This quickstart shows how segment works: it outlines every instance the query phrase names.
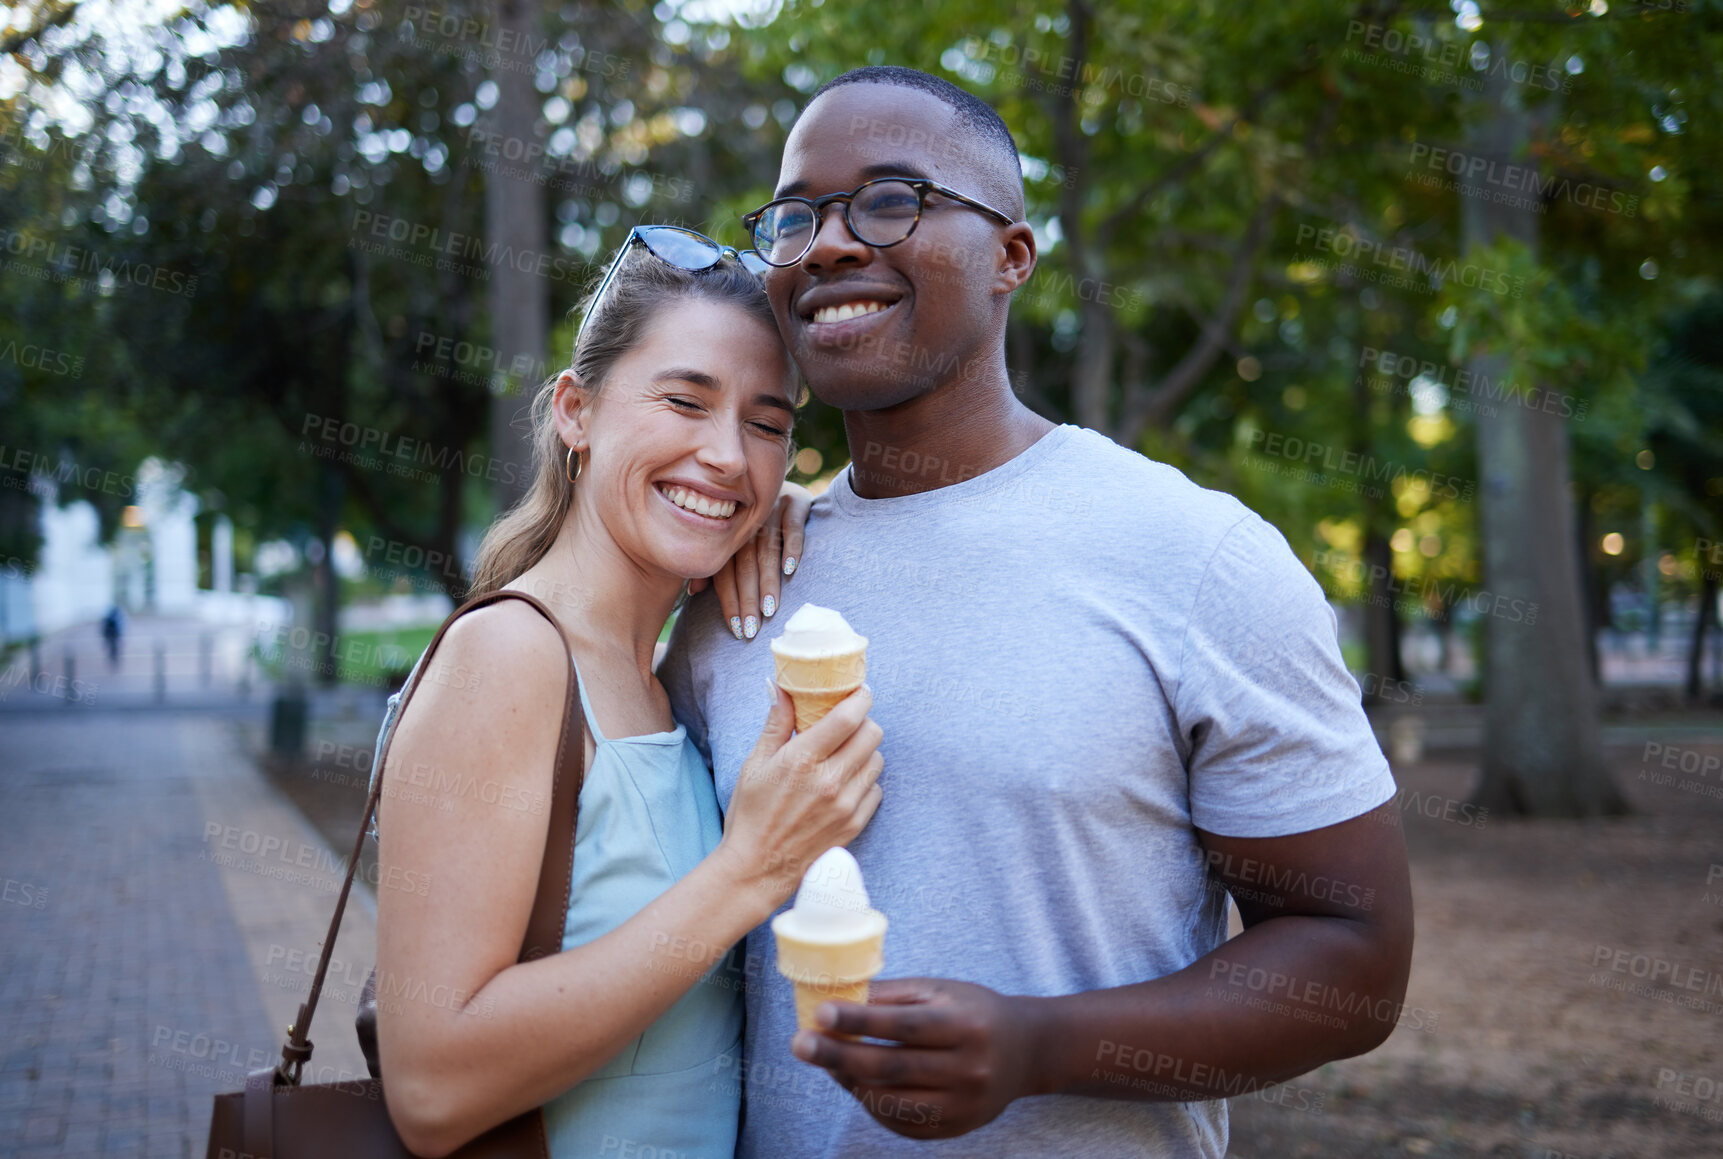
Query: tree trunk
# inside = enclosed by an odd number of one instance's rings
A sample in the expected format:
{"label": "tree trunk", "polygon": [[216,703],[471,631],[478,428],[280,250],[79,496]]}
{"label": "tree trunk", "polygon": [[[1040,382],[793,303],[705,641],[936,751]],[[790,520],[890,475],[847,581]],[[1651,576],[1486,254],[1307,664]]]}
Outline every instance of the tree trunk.
{"label": "tree trunk", "polygon": [[1365,533],[1363,556],[1370,579],[1368,597],[1363,610],[1364,616],[1367,672],[1375,678],[1367,683],[1373,690],[1364,696],[1365,704],[1384,703],[1394,698],[1384,695],[1384,688],[1398,688],[1405,677],[1400,648],[1400,625],[1393,584],[1393,560],[1391,545],[1372,521]]}
{"label": "tree trunk", "polygon": [[[1072,372],[1072,402],[1076,424],[1119,438],[1120,433],[1112,419],[1109,403],[1114,379],[1114,320],[1110,306],[1091,300],[1081,302],[1081,335]],[[1079,277],[1087,276],[1085,271],[1079,271]]]}
{"label": "tree trunk", "polygon": [[[1596,686],[1591,676],[1583,633],[1586,620],[1576,564],[1578,545],[1570,487],[1567,432],[1561,418],[1509,400],[1494,417],[1481,416],[1477,424],[1480,530],[1486,588],[1473,599],[1487,636],[1484,676],[1485,717],[1481,777],[1474,801],[1497,812],[1545,817],[1624,813],[1626,807],[1604,761]],[[1504,70],[1492,70],[1484,98],[1490,103],[1472,134],[1469,152],[1498,164],[1523,163],[1533,127]],[[1489,245],[1503,235],[1536,249],[1538,216],[1532,208],[1467,197],[1462,204],[1465,248]],[[1474,355],[1469,369],[1496,382],[1509,378],[1509,359],[1501,351]]]}
{"label": "tree trunk", "polygon": [[1578,545],[1578,561],[1584,616],[1585,642],[1590,672],[1594,683],[1601,685],[1602,678],[1597,642],[1599,632],[1605,624],[1607,612],[1607,589],[1592,556],[1593,544],[1597,541],[1595,520],[1592,509],[1593,489],[1585,488],[1576,496]]}
{"label": "tree trunk", "polygon": [[1689,650],[1685,691],[1687,699],[1693,703],[1699,703],[1703,694],[1702,667],[1704,644],[1708,622],[1713,618],[1718,586],[1716,572],[1709,569],[1703,569],[1701,575],[1699,606]]}
{"label": "tree trunk", "polygon": [[[547,245],[544,191],[535,170],[500,164],[485,174],[485,226],[487,247],[491,252],[489,307],[492,340],[502,367],[524,354],[532,367],[544,363],[548,339],[548,285],[534,270]],[[491,453],[496,462],[495,495],[500,509],[510,506],[526,492],[531,462],[528,416],[535,380],[511,377],[505,387],[494,383],[490,407]],[[498,48],[497,66],[489,74],[500,93],[487,118],[489,131],[525,144],[536,142],[541,97],[533,85],[532,54],[520,48]],[[494,0],[499,45],[533,45],[542,40],[536,0]]]}
{"label": "tree trunk", "polygon": [[1438,650],[1437,671],[1445,676],[1449,675],[1454,655],[1453,643],[1454,639],[1453,606],[1446,598],[1438,600],[1432,619],[1438,638]]}
{"label": "tree trunk", "polygon": [[321,459],[318,485],[319,493],[316,542],[321,549],[312,569],[313,637],[317,644],[310,662],[318,684],[327,687],[338,683],[338,672],[335,655],[340,594],[339,579],[333,562],[334,540],[338,529],[345,493],[344,480],[338,465]]}
{"label": "tree trunk", "polygon": [[[1389,698],[1383,693],[1390,680],[1397,690],[1405,677],[1400,650],[1400,620],[1394,588],[1393,551],[1384,529],[1393,522],[1396,514],[1391,498],[1366,495],[1363,500],[1364,536],[1362,554],[1369,579],[1363,614],[1367,674],[1374,678],[1366,681],[1365,704],[1382,704]],[[1365,376],[1359,374],[1353,384],[1354,418],[1350,449],[1362,457],[1369,452],[1373,406]],[[1395,396],[1390,396],[1389,409],[1395,420],[1399,419]]]}
{"label": "tree trunk", "polygon": [[437,522],[435,531],[436,549],[442,553],[445,562],[436,578],[445,592],[457,605],[464,600],[469,583],[460,548],[460,533],[464,502],[464,473],[452,470],[441,477]]}

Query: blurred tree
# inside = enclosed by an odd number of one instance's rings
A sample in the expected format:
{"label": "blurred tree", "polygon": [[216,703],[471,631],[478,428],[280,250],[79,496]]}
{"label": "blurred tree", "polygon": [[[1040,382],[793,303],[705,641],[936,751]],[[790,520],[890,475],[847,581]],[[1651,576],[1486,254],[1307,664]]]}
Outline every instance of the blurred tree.
{"label": "blurred tree", "polygon": [[[332,566],[335,531],[352,525],[374,569],[407,557],[442,561],[427,572],[453,595],[464,589],[462,530],[495,508],[465,480],[519,488],[519,433],[502,432],[508,456],[483,453],[493,392],[511,416],[545,367],[542,317],[547,296],[571,301],[625,193],[638,204],[686,194],[680,185],[633,179],[648,150],[627,138],[634,108],[650,112],[653,74],[636,68],[652,41],[640,22],[582,20],[573,5],[558,10],[554,37],[486,22],[486,4],[446,4],[407,20],[409,6],[297,0],[264,6],[195,5],[162,23],[45,18],[19,50],[24,78],[0,109],[22,154],[67,157],[58,187],[23,166],[17,172],[52,209],[32,226],[47,245],[79,245],[101,269],[163,270],[166,286],[68,282],[70,303],[32,299],[62,320],[100,303],[75,349],[91,353],[87,379],[104,382],[104,399],[164,451],[196,466],[207,503],[226,506],[261,538],[284,533],[312,545],[319,628],[332,639],[337,592]],[[485,226],[484,189],[504,183],[537,197],[539,219],[495,237]],[[510,82],[519,118],[521,76],[528,94],[525,125],[476,124],[489,63]],[[545,246],[545,187],[572,192],[558,207],[563,246]],[[521,277],[538,301],[539,337],[495,329],[499,310],[513,324],[533,311]],[[513,294],[491,299],[491,332],[478,285],[513,274]]]}
{"label": "blurred tree", "polygon": [[[156,271],[146,280],[90,280],[82,289],[91,301],[107,296],[90,346],[95,373],[164,451],[196,466],[207,503],[227,506],[260,537],[286,533],[299,538],[312,565],[316,629],[326,643],[316,671],[331,680],[337,601],[333,544],[349,500],[388,538],[427,544],[452,556],[460,525],[463,471],[446,469],[482,425],[483,387],[458,383],[448,390],[410,371],[408,316],[422,335],[464,330],[472,313],[466,281],[441,270],[439,279],[404,278],[392,264],[373,261],[366,244],[399,222],[472,220],[477,198],[448,177],[445,148],[398,163],[390,114],[406,120],[423,91],[461,86],[460,64],[434,56],[421,63],[389,37],[371,37],[375,13],[337,22],[319,4],[291,3],[257,9],[214,8],[141,31],[75,20],[47,34],[33,56],[41,75],[19,95],[27,137],[64,146],[77,160],[57,239],[81,245],[107,271]],[[71,74],[96,88],[85,107],[92,124],[57,124],[46,115],[54,90]],[[444,470],[426,470],[402,447],[432,448]],[[404,95],[371,74],[369,55],[378,54]]]}
{"label": "blurred tree", "polygon": [[[547,225],[543,184],[534,165],[499,164],[485,173],[485,235],[497,244],[491,261],[489,306],[494,341],[498,351],[527,352],[533,365],[542,363],[548,336],[548,287],[535,268],[536,255],[546,254]],[[546,124],[539,115],[542,99],[532,83],[541,46],[550,43],[540,32],[536,0],[494,0],[490,10],[497,43],[490,49],[489,84],[496,101],[483,121],[491,143],[498,144],[503,158],[542,150]],[[492,459],[507,466],[494,485],[498,509],[507,508],[525,494],[531,465],[530,444],[516,415],[531,399],[537,382],[510,375],[491,400],[490,447]]]}
{"label": "blurred tree", "polygon": [[[1478,425],[1478,445],[1486,587],[1494,597],[1485,653],[1486,721],[1479,803],[1510,814],[1581,816],[1622,811],[1626,807],[1605,766],[1583,562],[1590,557],[1572,506],[1567,406],[1543,406],[1580,383],[1596,399],[1629,391],[1662,296],[1652,292],[1659,265],[1634,253],[1649,244],[1683,257],[1685,240],[1665,224],[1680,211],[1673,196],[1656,188],[1671,168],[1691,172],[1699,150],[1716,146],[1713,130],[1688,135],[1682,93],[1712,88],[1684,55],[1669,51],[1668,21],[1637,13],[1609,22],[1588,19],[1564,36],[1533,11],[1492,13],[1496,38],[1473,42],[1471,60],[1487,78],[1468,139],[1455,154],[1469,179],[1457,189],[1468,260],[1511,273],[1526,291],[1500,303],[1462,289],[1464,322],[1456,332],[1455,358],[1471,358],[1474,371],[1516,384],[1502,421]],[[1541,94],[1516,67],[1523,59],[1556,61],[1549,77],[1584,76],[1586,58],[1627,62],[1610,84],[1575,85],[1572,97],[1552,84]],[[1504,599],[1538,609],[1536,622],[1499,614]]]}
{"label": "blurred tree", "polygon": [[[1478,462],[1483,484],[1479,515],[1489,604],[1484,609],[1486,690],[1481,779],[1473,800],[1496,813],[1512,815],[1577,816],[1625,812],[1626,806],[1609,773],[1604,754],[1596,682],[1585,645],[1589,618],[1582,603],[1579,542],[1569,491],[1568,436],[1562,416],[1529,405],[1517,394],[1498,419],[1478,425]],[[1535,272],[1541,201],[1528,197],[1467,196],[1462,203],[1467,255],[1485,269],[1497,265],[1489,255],[1525,254],[1519,267]],[[1491,73],[1483,95],[1489,114],[1475,121],[1466,153],[1504,171],[1524,161],[1536,126],[1506,73]],[[1542,376],[1527,380],[1518,375],[1507,343],[1478,343],[1468,362],[1473,375],[1547,390],[1552,384]],[[1547,336],[1526,325],[1520,336],[1537,342]],[[1511,305],[1494,307],[1511,316],[1519,312]],[[1521,250],[1496,246],[1504,238]]]}
{"label": "blurred tree", "polygon": [[157,449],[154,439],[102,390],[91,352],[101,347],[101,302],[86,294],[78,269],[89,260],[86,250],[69,244],[60,231],[74,165],[66,149],[40,151],[27,147],[16,134],[0,133],[0,298],[0,567],[17,576],[34,567],[39,541],[39,503],[87,501],[95,507],[104,535],[114,532],[122,509],[136,500],[135,471],[142,459]]}
{"label": "blurred tree", "polygon": [[[1609,398],[1631,391],[1636,337],[1722,236],[1715,197],[1696,203],[1686,186],[1715,171],[1717,29],[1683,6],[1553,10],[1535,4],[1421,10],[1397,4],[1281,5],[1240,20],[1204,0],[1155,6],[959,3],[905,10],[884,30],[863,10],[793,1],[754,37],[767,47],[759,74],[778,72],[804,92],[867,55],[947,74],[994,100],[1020,139],[1043,265],[1016,309],[1011,354],[1027,400],[1048,415],[1093,427],[1230,486],[1271,514],[1334,590],[1364,597],[1369,672],[1398,675],[1397,616],[1421,603],[1438,619],[1509,588],[1541,608],[1539,638],[1562,641],[1559,667],[1537,649],[1486,648],[1492,699],[1488,767],[1520,769],[1512,802],[1537,813],[1611,810],[1617,800],[1595,754],[1569,725],[1575,712],[1592,720],[1576,537],[1570,521],[1564,421],[1610,421]],[[1508,202],[1528,204],[1538,261],[1502,249],[1467,257]],[[1534,443],[1540,452],[1513,522],[1493,489],[1504,462]],[[1469,125],[1511,131],[1503,103],[1538,116],[1515,137],[1469,147]],[[1470,549],[1478,509],[1493,561],[1487,576]],[[1638,273],[1650,251],[1678,278]],[[1386,462],[1391,489],[1369,486],[1373,460]],[[1468,364],[1480,343],[1508,362]],[[1413,373],[1379,372],[1370,361],[1382,355]],[[1703,247],[1683,213],[1707,216]],[[1565,412],[1539,409],[1553,386]],[[1519,742],[1567,733],[1574,744]],[[1458,436],[1476,435],[1477,461]],[[1492,84],[1497,100],[1469,99]],[[1541,544],[1548,559],[1525,570]]]}
{"label": "blurred tree", "polygon": [[[1043,264],[1015,304],[1009,340],[1015,386],[1043,414],[1092,426],[1231,491],[1275,521],[1335,598],[1363,600],[1367,674],[1395,679],[1402,620],[1463,618],[1496,583],[1483,572],[1488,447],[1522,419],[1527,384],[1566,400],[1583,518],[1610,529],[1639,508],[1651,419],[1633,393],[1632,370],[1652,321],[1714,282],[1718,244],[1716,27],[1678,5],[1551,10],[1542,4],[1332,7],[1301,0],[1242,18],[1210,0],[1156,6],[968,0],[879,11],[835,4],[567,3],[537,0],[537,19],[497,0],[447,0],[438,10],[381,0],[193,5],[164,22],[80,19],[62,4],[32,4],[10,64],[0,64],[0,117],[29,158],[61,157],[60,180],[18,167],[20,217],[45,238],[198,279],[192,295],[65,284],[61,302],[11,278],[1,292],[83,344],[104,405],[198,467],[209,496],[268,534],[327,535],[335,525],[460,560],[463,530],[484,523],[499,483],[520,386],[551,367],[527,308],[504,306],[507,256],[540,246],[556,352],[567,351],[570,305],[635,220],[676,220],[735,243],[737,214],[765,199],[798,107],[821,81],[859,63],[908,63],[951,78],[994,101],[1018,136]],[[1471,202],[1513,193],[1504,164],[1538,173],[1536,255],[1499,248],[1465,260],[1521,282],[1520,293],[1480,292],[1461,273]],[[1444,157],[1470,167],[1469,124],[1496,114],[1469,94],[1505,76],[1537,122],[1495,167],[1459,181]],[[841,423],[815,402],[798,424],[804,476],[843,460]],[[59,412],[29,404],[33,416],[90,431],[85,387],[57,382]],[[1633,524],[1622,556],[1599,556],[1581,534],[1597,586],[1627,575],[1642,538]],[[1508,357],[1513,393],[1466,370],[1483,353]],[[1661,511],[1706,485],[1657,470]],[[503,211],[504,177],[543,209]],[[1540,503],[1566,488],[1560,469],[1544,472]],[[458,590],[458,564],[438,577]]]}
{"label": "blurred tree", "polygon": [[1652,454],[1652,468],[1661,482],[1660,497],[1671,514],[1685,556],[1690,552],[1698,606],[1687,654],[1685,692],[1691,702],[1703,699],[1702,666],[1707,630],[1717,630],[1716,615],[1723,560],[1723,294],[1711,294],[1671,320],[1643,380],[1648,397],[1647,448]]}

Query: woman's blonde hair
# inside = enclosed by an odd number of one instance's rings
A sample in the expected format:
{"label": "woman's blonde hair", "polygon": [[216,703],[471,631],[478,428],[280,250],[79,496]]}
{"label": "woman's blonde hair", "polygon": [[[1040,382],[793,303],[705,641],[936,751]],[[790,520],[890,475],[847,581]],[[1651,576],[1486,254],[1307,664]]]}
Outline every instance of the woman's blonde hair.
{"label": "woman's blonde hair", "polygon": [[[775,334],[776,322],[762,285],[731,258],[706,271],[689,271],[660,259],[638,246],[626,256],[600,302],[589,295],[582,306],[590,316],[570,364],[591,398],[598,393],[616,362],[642,340],[658,309],[680,300],[704,300],[731,304],[760,320]],[[556,380],[554,376],[539,387],[531,406],[532,481],[521,500],[492,523],[478,549],[468,598],[498,590],[544,558],[564,524],[573,499],[575,484],[569,482],[565,459],[567,450],[551,417]]]}

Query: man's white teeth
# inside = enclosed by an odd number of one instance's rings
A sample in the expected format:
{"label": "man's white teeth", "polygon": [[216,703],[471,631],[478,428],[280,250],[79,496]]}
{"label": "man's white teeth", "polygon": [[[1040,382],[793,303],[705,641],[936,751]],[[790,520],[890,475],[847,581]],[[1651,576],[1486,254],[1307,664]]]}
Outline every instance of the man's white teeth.
{"label": "man's white teeth", "polygon": [[886,308],[888,303],[877,301],[858,301],[835,306],[822,307],[814,312],[813,321],[817,323],[839,322],[880,311]]}
{"label": "man's white teeth", "polygon": [[733,501],[723,501],[711,500],[685,488],[674,486],[667,486],[662,488],[663,493],[675,504],[684,508],[705,516],[723,519],[728,519],[734,514],[737,504]]}

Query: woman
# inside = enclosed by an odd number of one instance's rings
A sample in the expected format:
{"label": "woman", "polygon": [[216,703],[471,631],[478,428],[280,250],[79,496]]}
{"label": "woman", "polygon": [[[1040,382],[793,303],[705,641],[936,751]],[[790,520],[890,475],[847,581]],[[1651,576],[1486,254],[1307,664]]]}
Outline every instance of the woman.
{"label": "woman", "polygon": [[[502,1121],[544,1103],[553,1155],[571,1157],[656,1147],[659,1154],[732,1156],[741,1094],[734,1081],[741,1026],[740,979],[710,976],[714,963],[795,890],[794,867],[857,835],[879,803],[879,726],[865,717],[872,699],[865,687],[793,740],[790,700],[774,687],[768,721],[721,828],[711,777],[652,672],[654,645],[687,577],[709,576],[751,543],[773,509],[787,466],[796,381],[764,293],[753,276],[726,259],[695,273],[659,256],[659,246],[636,230],[594,296],[568,369],[535,400],[536,479],[526,500],[493,527],[480,550],[473,594],[508,586],[538,596],[559,616],[562,637],[523,601],[500,601],[457,619],[401,716],[383,775],[423,786],[476,778],[485,792],[386,795],[379,825],[381,874],[430,874],[427,892],[378,891],[378,976],[414,980],[411,993],[460,997],[385,1004],[377,1025],[390,1114],[405,1143],[418,1154],[439,1157]],[[590,733],[562,954],[516,963],[547,839],[546,811],[504,807],[509,802],[549,801],[571,653],[578,669]]]}

